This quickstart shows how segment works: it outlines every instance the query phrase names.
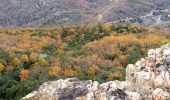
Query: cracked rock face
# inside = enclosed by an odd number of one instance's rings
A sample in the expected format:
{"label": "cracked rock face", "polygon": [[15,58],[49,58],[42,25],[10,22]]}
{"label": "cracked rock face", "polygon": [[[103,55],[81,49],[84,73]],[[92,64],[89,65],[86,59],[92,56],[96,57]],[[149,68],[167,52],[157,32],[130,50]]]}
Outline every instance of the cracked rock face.
{"label": "cracked rock face", "polygon": [[139,94],[141,98],[139,99],[150,100],[165,100],[169,98],[170,98],[170,75],[169,77],[170,73],[170,45],[165,45],[160,48],[148,50],[148,57],[146,57],[140,60],[134,64],[128,65],[126,69],[126,77],[127,91],[135,92],[139,93]]}
{"label": "cracked rock face", "polygon": [[79,79],[75,78],[69,78],[64,80],[60,79],[61,80],[47,82],[40,86],[38,90],[33,92],[22,98],[22,100],[168,100],[169,97],[170,99],[170,45],[165,45],[160,48],[148,50],[148,57],[143,58],[135,63],[136,64],[129,64],[126,69],[126,80],[121,82],[116,80],[100,84],[98,82],[89,80],[87,81],[80,81]]}

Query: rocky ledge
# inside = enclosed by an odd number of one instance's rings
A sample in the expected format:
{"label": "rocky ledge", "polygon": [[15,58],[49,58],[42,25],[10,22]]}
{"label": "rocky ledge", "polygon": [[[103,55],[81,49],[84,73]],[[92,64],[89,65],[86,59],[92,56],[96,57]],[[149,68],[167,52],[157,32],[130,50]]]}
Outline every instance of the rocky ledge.
{"label": "rocky ledge", "polygon": [[170,97],[170,46],[169,44],[156,49],[152,49],[148,51],[148,57],[143,58],[135,63],[136,64],[129,64],[126,69],[126,80],[121,82],[116,80],[100,84],[98,82],[89,80],[87,81],[80,81],[79,79],[75,78],[69,78],[64,80],[60,79],[61,80],[47,82],[40,86],[38,90],[33,92],[22,98],[22,100],[168,100]]}

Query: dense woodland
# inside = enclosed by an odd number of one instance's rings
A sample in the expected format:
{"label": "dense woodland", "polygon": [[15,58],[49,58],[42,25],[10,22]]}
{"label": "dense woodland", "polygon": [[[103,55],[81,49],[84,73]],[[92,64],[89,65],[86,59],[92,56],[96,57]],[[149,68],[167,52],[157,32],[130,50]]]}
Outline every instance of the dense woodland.
{"label": "dense woodland", "polygon": [[36,89],[42,83],[46,81],[55,80],[60,78],[77,77],[83,80],[87,80],[89,79],[98,81],[102,83],[103,82],[111,80],[124,80],[125,76],[125,69],[128,63],[135,63],[139,59],[143,57],[147,54],[148,49],[158,47],[165,44],[169,42],[170,36],[166,30],[160,30],[152,28],[145,28],[142,26],[129,24],[123,25],[117,25],[96,23],[98,24],[92,24],[73,26],[56,27],[34,28],[25,28],[9,29],[1,27],[0,30],[0,95],[0,99],[7,100],[17,100]]}

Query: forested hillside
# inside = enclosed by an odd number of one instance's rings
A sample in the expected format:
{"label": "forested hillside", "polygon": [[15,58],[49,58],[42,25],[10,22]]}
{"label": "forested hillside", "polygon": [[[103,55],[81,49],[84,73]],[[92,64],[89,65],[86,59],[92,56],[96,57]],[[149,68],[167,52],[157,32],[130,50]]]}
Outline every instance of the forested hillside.
{"label": "forested hillside", "polygon": [[18,99],[22,97],[32,91],[36,89],[42,82],[59,79],[60,78],[77,77],[80,79],[85,80],[87,79],[96,80],[102,83],[103,82],[116,79],[120,80],[124,80],[125,76],[124,72],[126,66],[130,63],[134,63],[140,58],[144,57],[146,54],[148,49],[153,48],[159,47],[169,42],[170,34],[165,30],[160,30],[152,28],[145,28],[145,27],[133,24],[123,25],[103,24],[97,23],[99,24],[91,24],[74,26],[56,27],[34,28],[18,28],[12,29],[0,27],[0,91],[0,99],[10,100],[11,99]]}

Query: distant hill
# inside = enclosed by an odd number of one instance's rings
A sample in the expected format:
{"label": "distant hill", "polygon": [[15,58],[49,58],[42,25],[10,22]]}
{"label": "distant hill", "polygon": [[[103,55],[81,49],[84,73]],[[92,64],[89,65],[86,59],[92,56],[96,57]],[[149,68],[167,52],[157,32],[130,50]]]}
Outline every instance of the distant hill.
{"label": "distant hill", "polygon": [[169,28],[170,26],[170,1],[168,0],[0,0],[0,24],[1,26],[10,27],[33,26],[39,26],[60,25],[65,25],[82,23],[105,22],[113,22],[115,23],[121,21],[126,22],[130,22],[144,24],[150,26],[162,27],[166,27]]}

